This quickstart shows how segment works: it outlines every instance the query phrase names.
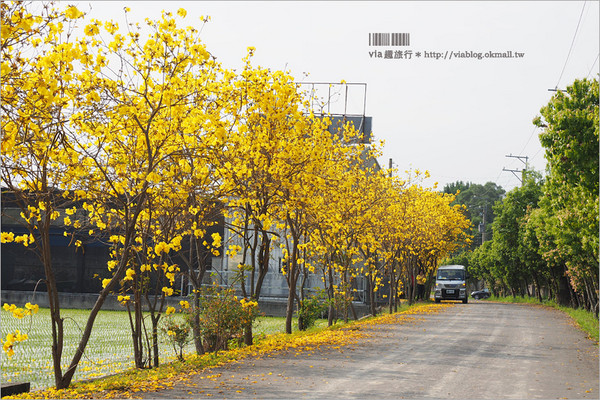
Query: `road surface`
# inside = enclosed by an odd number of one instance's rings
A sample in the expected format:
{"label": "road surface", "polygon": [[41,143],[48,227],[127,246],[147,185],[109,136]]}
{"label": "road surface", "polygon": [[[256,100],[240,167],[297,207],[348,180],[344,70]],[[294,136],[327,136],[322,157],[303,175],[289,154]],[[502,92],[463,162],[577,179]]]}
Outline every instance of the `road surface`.
{"label": "road surface", "polygon": [[224,367],[215,368],[193,376],[186,382],[178,383],[171,389],[144,394],[144,398],[170,398],[285,399],[314,398],[397,399],[401,398],[470,399],[508,399],[599,398],[598,346],[575,327],[569,317],[557,310],[538,306],[494,303],[472,301],[468,305],[457,304],[438,314],[425,315],[408,324],[386,326],[355,344],[336,349],[324,349],[299,355],[290,351],[259,359],[249,359]]}

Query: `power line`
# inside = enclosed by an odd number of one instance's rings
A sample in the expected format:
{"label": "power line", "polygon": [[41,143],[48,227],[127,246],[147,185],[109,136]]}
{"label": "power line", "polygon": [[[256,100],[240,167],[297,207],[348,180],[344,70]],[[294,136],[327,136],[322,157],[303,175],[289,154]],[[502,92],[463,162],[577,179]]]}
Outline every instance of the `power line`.
{"label": "power line", "polygon": [[531,161],[533,161],[535,158],[544,148],[540,148],[534,155],[534,156],[531,157]]}
{"label": "power line", "polygon": [[596,58],[587,76],[587,78],[589,78],[595,65],[599,58],[600,54],[600,53],[598,54],[597,54]]}
{"label": "power line", "polygon": [[536,126],[534,126],[534,128],[526,143],[523,148],[520,152],[521,153],[523,153],[525,149],[526,148],[538,127]]}
{"label": "power line", "polygon": [[583,14],[587,1],[584,3],[580,14],[578,23],[575,31],[569,51],[563,67],[555,88],[556,89],[558,88],[560,81],[561,80],[571,53],[578,31],[581,21]]}

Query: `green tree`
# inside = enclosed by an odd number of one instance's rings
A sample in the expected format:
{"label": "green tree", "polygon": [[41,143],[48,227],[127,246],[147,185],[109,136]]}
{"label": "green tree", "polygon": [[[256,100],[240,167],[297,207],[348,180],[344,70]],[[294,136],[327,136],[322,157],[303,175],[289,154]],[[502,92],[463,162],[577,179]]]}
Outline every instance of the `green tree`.
{"label": "green tree", "polygon": [[542,258],[544,262],[544,267],[538,271],[539,284],[544,286],[549,289],[551,298],[555,299],[559,304],[566,305],[572,302],[570,286],[567,277],[565,260],[558,250],[555,234],[553,233],[554,227],[557,222],[556,216],[551,215],[548,210],[543,204],[545,197],[540,198],[540,208],[534,209],[528,214],[525,228],[525,233],[524,244],[531,250],[529,251],[538,253]]}
{"label": "green tree", "polygon": [[[493,245],[493,241],[487,241],[470,253],[469,252],[468,263],[469,273],[472,278],[484,280],[493,294],[499,294],[505,286],[502,279],[494,274],[498,271],[499,257]],[[454,263],[460,264],[460,262],[451,262]]]}
{"label": "green tree", "polygon": [[[491,240],[493,235],[492,226],[495,216],[493,205],[505,195],[505,190],[500,186],[492,182],[488,182],[483,185],[469,182],[465,183],[461,181],[445,185],[443,192],[450,194],[457,194],[453,204],[460,204],[466,206],[465,215],[471,222],[469,234],[474,238],[468,249],[471,250],[481,245],[485,240]],[[464,247],[461,251],[465,251]]]}
{"label": "green tree", "polygon": [[540,135],[540,142],[546,151],[545,155],[551,171],[551,179],[564,185],[581,186],[588,192],[597,194],[599,187],[599,154],[598,150],[599,130],[598,108],[599,104],[599,91],[598,80],[584,80],[577,80],[567,88],[567,93],[557,92],[546,106],[539,110],[543,119],[538,116],[534,120],[534,124],[545,129]]}
{"label": "green tree", "polygon": [[525,251],[523,250],[521,224],[525,223],[528,210],[536,208],[541,192],[540,174],[530,174],[525,180],[524,185],[509,192],[503,201],[495,204],[494,211],[497,215],[493,225],[494,238],[493,243],[494,250],[498,253],[499,263],[495,265],[491,275],[502,279],[514,297],[520,289],[522,295],[529,282],[530,278],[525,267],[527,261],[524,256]]}
{"label": "green tree", "polygon": [[574,302],[598,313],[598,238],[599,224],[598,220],[599,208],[598,194],[599,184],[599,153],[598,149],[599,131],[599,91],[598,80],[577,80],[568,88],[566,93],[559,92],[553,96],[549,103],[540,110],[541,115],[534,119],[535,124],[545,129],[539,138],[546,151],[549,173],[541,204],[548,216],[548,226],[557,254],[554,258],[564,260],[571,285],[576,293]]}

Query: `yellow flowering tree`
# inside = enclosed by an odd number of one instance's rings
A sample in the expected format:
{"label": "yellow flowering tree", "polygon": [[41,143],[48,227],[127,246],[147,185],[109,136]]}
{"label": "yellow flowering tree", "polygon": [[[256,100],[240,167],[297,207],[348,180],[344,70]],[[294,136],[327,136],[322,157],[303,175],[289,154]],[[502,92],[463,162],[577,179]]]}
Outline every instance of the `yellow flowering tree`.
{"label": "yellow flowering tree", "polygon": [[[228,252],[241,253],[240,272],[242,295],[255,301],[259,299],[264,279],[268,270],[273,241],[279,234],[275,228],[281,228],[281,221],[276,214],[276,209],[282,204],[286,181],[291,181],[305,162],[301,152],[305,121],[302,111],[302,96],[290,75],[284,72],[252,67],[250,60],[254,49],[250,49],[245,61],[245,67],[239,76],[231,76],[230,88],[234,96],[230,96],[229,111],[235,121],[227,138],[227,147],[223,155],[218,174],[222,180],[229,227],[241,243],[239,250],[233,247]],[[247,345],[252,343],[251,326],[247,324],[245,338]]]}
{"label": "yellow flowering tree", "polygon": [[[330,122],[328,118],[321,118],[309,113],[303,117],[304,121],[295,127],[293,134],[288,134],[291,142],[288,149],[294,162],[287,162],[292,173],[283,182],[282,201],[277,209],[278,219],[283,221],[284,233],[281,240],[285,256],[285,273],[289,291],[286,318],[286,332],[291,334],[292,320],[295,301],[301,309],[304,301],[304,284],[309,274],[315,273],[315,265],[321,263],[318,242],[313,235],[322,223],[322,210],[327,207],[325,193],[334,189],[335,182],[341,178],[339,174],[341,167],[350,165],[350,159],[357,149],[345,145],[342,139],[345,135],[349,137],[357,134],[351,126],[344,127],[339,135],[332,135],[328,129]],[[298,284],[299,277],[303,275],[303,280]]]}
{"label": "yellow flowering tree", "polygon": [[366,192],[362,199],[365,205],[365,210],[360,217],[362,222],[358,237],[359,246],[364,265],[361,271],[366,278],[369,301],[372,315],[377,315],[378,290],[385,285],[386,275],[388,278],[388,288],[393,289],[397,283],[394,278],[395,258],[393,250],[390,246],[396,229],[401,229],[394,217],[394,210],[397,205],[400,195],[404,192],[407,181],[394,177],[389,176],[389,171],[382,170],[370,177],[368,184],[364,189]]}
{"label": "yellow flowering tree", "polygon": [[[0,6],[2,16],[1,61],[1,87],[2,107],[1,124],[2,140],[1,179],[14,201],[13,205],[20,208],[20,221],[30,233],[24,236],[16,236],[10,232],[3,232],[2,243],[15,242],[30,247],[39,257],[44,268],[45,280],[49,301],[52,333],[52,354],[55,382],[59,389],[69,385],[87,343],[95,315],[91,314],[78,347],[66,371],[62,370],[64,328],[60,310],[50,244],[50,228],[55,225],[63,210],[73,205],[75,199],[70,192],[72,181],[72,170],[78,163],[78,157],[67,137],[72,128],[70,117],[86,92],[79,87],[77,71],[82,68],[80,45],[71,41],[70,36],[75,24],[84,15],[72,6],[64,12],[60,12],[48,5],[41,5],[38,12],[34,13],[30,4],[19,2],[2,2]],[[86,166],[79,166],[84,174]]]}
{"label": "yellow flowering tree", "polygon": [[401,224],[402,228],[397,237],[397,255],[399,263],[399,277],[405,290],[405,294],[410,304],[415,300],[416,276],[422,273],[431,277],[439,262],[457,247],[470,240],[468,232],[469,222],[461,210],[461,206],[450,206],[455,196],[423,188],[418,184],[412,184],[400,198],[401,206],[400,213],[397,214],[397,221]]}
{"label": "yellow flowering tree", "polygon": [[[333,322],[335,308],[339,308],[344,315],[344,319],[348,319],[348,312],[353,310],[351,301],[354,297],[353,287],[355,278],[361,273],[364,259],[361,253],[361,245],[371,248],[374,241],[371,228],[375,210],[384,199],[378,196],[379,192],[374,185],[379,178],[379,174],[370,163],[374,160],[378,151],[376,147],[368,148],[361,146],[346,146],[340,143],[345,152],[345,159],[337,161],[328,165],[329,173],[323,176],[327,178],[317,196],[319,205],[314,215],[316,226],[312,229],[313,245],[323,261],[322,266],[323,278],[330,303],[329,316],[329,324]],[[348,138],[357,134],[348,126],[345,136]],[[334,308],[334,302],[340,303]]]}
{"label": "yellow flowering tree", "polygon": [[[88,90],[87,100],[72,117],[77,133],[71,137],[81,155],[81,165],[89,166],[90,174],[76,174],[78,191],[85,194],[90,221],[100,230],[110,230],[118,233],[108,266],[110,274],[103,282],[103,295],[113,291],[131,292],[132,323],[133,343],[136,366],[140,368],[158,364],[158,323],[165,304],[165,298],[174,294],[173,284],[179,267],[170,262],[169,251],[180,251],[182,238],[190,229],[181,218],[189,209],[189,193],[196,188],[191,176],[190,158],[199,151],[189,151],[190,147],[198,147],[200,133],[212,128],[205,103],[214,101],[213,97],[217,66],[199,38],[199,31],[193,27],[177,28],[177,16],[165,11],[158,21],[145,20],[149,34],[141,35],[141,26],[135,25],[124,35],[115,23],[93,20],[85,28],[86,37],[79,43],[84,50],[84,69],[79,84]],[[153,347],[144,349],[145,328],[142,311],[144,299],[151,311]],[[210,171],[201,169],[192,176],[197,180],[201,174],[208,175]],[[186,12],[179,10],[178,17],[184,17]]]}
{"label": "yellow flowering tree", "polygon": [[[201,303],[200,292],[207,271],[211,266],[211,258],[220,256],[224,245],[221,235],[210,228],[218,224],[223,220],[224,194],[228,187],[227,173],[223,177],[224,154],[233,144],[229,137],[236,119],[236,109],[231,107],[236,92],[231,85],[231,81],[235,75],[231,71],[223,70],[218,65],[211,62],[212,74],[205,73],[207,79],[203,91],[195,103],[195,118],[186,120],[186,128],[173,133],[176,137],[181,150],[177,156],[178,174],[172,177],[177,185],[186,189],[186,201],[180,208],[176,230],[183,236],[182,247],[176,254],[177,258],[182,264],[182,272],[192,287],[192,308],[198,311]],[[197,312],[193,314],[193,337],[197,354],[204,354],[204,349],[201,339],[200,321]]]}
{"label": "yellow flowering tree", "polygon": [[[171,345],[179,360],[184,362],[183,351],[184,348],[190,340],[190,327],[187,321],[179,319],[175,317],[177,311],[175,307],[169,306],[165,311],[166,316],[162,328],[163,333],[166,335],[167,340]],[[179,312],[185,313],[190,308],[189,303],[185,301],[180,301],[180,308]]]}

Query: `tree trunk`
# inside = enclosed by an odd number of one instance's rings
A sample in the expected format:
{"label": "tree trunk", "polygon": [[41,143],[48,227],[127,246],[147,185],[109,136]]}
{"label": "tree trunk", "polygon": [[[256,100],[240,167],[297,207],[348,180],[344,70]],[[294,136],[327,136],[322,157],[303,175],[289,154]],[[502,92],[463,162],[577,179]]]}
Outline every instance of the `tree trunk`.
{"label": "tree trunk", "polygon": [[372,278],[370,274],[369,285],[369,291],[370,311],[372,316],[376,316],[377,313],[375,299],[375,294],[374,287],[375,283],[374,283]]}
{"label": "tree trunk", "polygon": [[344,305],[345,303],[344,312],[344,323],[348,323],[349,317],[349,309],[348,311],[349,305],[348,306],[349,293],[348,295],[349,286],[347,278],[347,267],[342,275],[342,286],[344,290]]}
{"label": "tree trunk", "polygon": [[153,363],[155,368],[159,366],[159,354],[158,331],[158,323],[160,319],[160,315],[159,314],[156,318],[152,317],[152,335],[153,357]]}
{"label": "tree trunk", "polygon": [[63,380],[62,367],[61,365],[64,333],[63,320],[60,315],[60,307],[56,282],[51,263],[49,239],[49,235],[42,234],[43,245],[41,250],[42,254],[42,261],[44,264],[46,279],[46,284],[49,303],[52,326],[52,355],[55,383],[57,388],[62,385]]}
{"label": "tree trunk", "polygon": [[[296,279],[288,279],[289,289],[287,304],[286,313],[286,319],[285,330],[287,334],[292,334],[292,322],[294,309],[296,285]],[[291,267],[289,273],[290,275],[292,272]]]}
{"label": "tree trunk", "polygon": [[134,298],[134,330],[132,331],[132,335],[134,351],[134,360],[136,368],[140,368],[140,369],[144,367],[143,356],[142,326],[142,321],[141,300],[140,291],[136,290]]}
{"label": "tree trunk", "polygon": [[328,309],[328,326],[331,326],[333,323],[335,310],[334,303],[335,299],[334,295],[333,282],[333,273],[331,265],[328,264],[327,268],[328,270],[328,275],[329,281],[327,289],[328,296],[330,303]]}
{"label": "tree trunk", "polygon": [[259,273],[257,279],[255,288],[252,294],[253,300],[258,301],[260,297],[261,292],[263,283],[269,268],[270,253],[271,247],[271,241],[268,235],[268,232],[264,231],[262,233],[262,241],[259,253]]}
{"label": "tree trunk", "polygon": [[193,281],[194,286],[193,297],[193,304],[192,327],[194,338],[194,344],[197,355],[202,355],[206,352],[202,342],[202,337],[200,325],[200,316],[199,318],[200,310],[200,295],[199,288],[197,282]]}
{"label": "tree trunk", "polygon": [[397,286],[395,279],[395,274],[393,269],[393,265],[392,266],[392,270],[390,271],[389,288],[389,314],[393,314],[393,307],[395,300],[396,285]]}
{"label": "tree trunk", "polygon": [[102,290],[91,311],[89,316],[77,349],[68,369],[66,370],[64,375],[56,385],[56,389],[64,389],[69,387],[85,349],[89,340],[96,317],[110,291],[110,286],[108,286]]}
{"label": "tree trunk", "polygon": [[245,326],[244,331],[244,344],[249,346],[253,344],[253,333],[252,322],[251,322]]}
{"label": "tree trunk", "polygon": [[537,274],[533,277],[535,287],[536,295],[539,302],[542,302],[543,300],[541,292],[541,287],[539,282],[539,278]]}

